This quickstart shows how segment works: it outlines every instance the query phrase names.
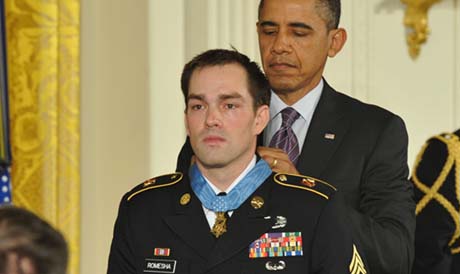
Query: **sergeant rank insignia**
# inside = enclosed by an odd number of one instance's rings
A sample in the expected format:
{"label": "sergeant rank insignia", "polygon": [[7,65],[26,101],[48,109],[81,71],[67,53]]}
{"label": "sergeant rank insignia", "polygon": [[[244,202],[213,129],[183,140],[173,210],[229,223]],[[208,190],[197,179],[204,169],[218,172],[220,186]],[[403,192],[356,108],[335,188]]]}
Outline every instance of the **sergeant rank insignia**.
{"label": "sergeant rank insignia", "polygon": [[367,274],[365,267],[365,266],[357,249],[355,245],[353,245],[353,256],[349,266],[349,270],[351,274]]}
{"label": "sergeant rank insignia", "polygon": [[253,242],[249,247],[249,258],[257,258],[278,257],[301,256],[303,255],[302,239],[301,232],[280,232],[276,233],[266,233],[260,238]]}

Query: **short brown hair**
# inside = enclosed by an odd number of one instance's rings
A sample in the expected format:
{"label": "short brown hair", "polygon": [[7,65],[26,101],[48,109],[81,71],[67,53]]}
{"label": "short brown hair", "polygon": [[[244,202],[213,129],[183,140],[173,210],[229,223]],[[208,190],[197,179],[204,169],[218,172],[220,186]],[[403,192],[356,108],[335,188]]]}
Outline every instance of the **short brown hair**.
{"label": "short brown hair", "polygon": [[187,101],[191,76],[195,70],[206,67],[217,66],[221,66],[229,64],[239,64],[246,72],[249,92],[253,100],[254,109],[262,105],[269,105],[270,101],[270,86],[265,76],[256,62],[252,61],[245,55],[235,50],[218,49],[214,49],[203,52],[195,57],[184,66],[181,78],[181,87],[184,97],[185,103],[187,106]]}

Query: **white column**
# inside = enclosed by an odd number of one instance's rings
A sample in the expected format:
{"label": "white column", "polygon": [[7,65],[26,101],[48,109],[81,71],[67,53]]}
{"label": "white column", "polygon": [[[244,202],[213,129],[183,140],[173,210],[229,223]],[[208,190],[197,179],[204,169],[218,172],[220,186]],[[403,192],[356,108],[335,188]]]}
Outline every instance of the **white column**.
{"label": "white column", "polygon": [[367,101],[369,100],[369,73],[370,49],[369,49],[371,40],[370,37],[370,29],[372,28],[369,9],[369,1],[353,1],[353,11],[351,19],[352,19],[353,33],[350,38],[353,40],[352,57],[353,55],[352,64],[352,95],[362,100]]}

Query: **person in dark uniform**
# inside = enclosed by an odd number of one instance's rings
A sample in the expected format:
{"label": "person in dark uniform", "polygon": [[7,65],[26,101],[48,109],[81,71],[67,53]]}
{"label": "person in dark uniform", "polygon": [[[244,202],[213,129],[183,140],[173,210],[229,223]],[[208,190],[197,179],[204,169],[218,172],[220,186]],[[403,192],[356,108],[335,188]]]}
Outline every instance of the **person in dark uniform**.
{"label": "person in dark uniform", "polygon": [[307,176],[273,173],[267,163],[256,154],[257,135],[261,133],[269,118],[269,86],[258,65],[236,51],[216,49],[204,52],[185,65],[181,80],[186,106],[185,117],[187,132],[195,153],[195,161],[185,173],[179,172],[150,179],[131,190],[122,198],[114,230],[108,265],[108,274],[160,273],[270,273],[274,271],[281,273],[366,273],[366,262],[358,244],[353,239],[341,208],[336,189],[328,183]]}
{"label": "person in dark uniform", "polygon": [[415,259],[412,274],[460,274],[460,169],[460,129],[453,133],[444,133],[430,138],[421,149],[415,163],[411,179],[415,186],[415,195],[417,203],[416,210],[416,216],[417,225],[415,235]]}
{"label": "person in dark uniform", "polygon": [[[410,274],[414,256],[415,204],[413,198],[413,186],[408,179],[407,151],[408,139],[406,128],[400,117],[380,107],[362,102],[335,90],[322,76],[327,60],[339,54],[347,38],[346,30],[340,27],[341,0],[260,0],[257,27],[260,53],[264,70],[271,86],[270,119],[267,127],[260,136],[258,152],[272,167],[274,171],[295,174],[304,174],[327,181],[344,194],[343,205],[355,239],[361,243],[369,264],[370,271],[375,274]],[[187,141],[178,157],[177,170],[186,170],[193,151]],[[295,141],[284,147],[277,137],[280,129],[286,129]],[[283,121],[285,110],[295,110],[298,114],[285,125]]]}

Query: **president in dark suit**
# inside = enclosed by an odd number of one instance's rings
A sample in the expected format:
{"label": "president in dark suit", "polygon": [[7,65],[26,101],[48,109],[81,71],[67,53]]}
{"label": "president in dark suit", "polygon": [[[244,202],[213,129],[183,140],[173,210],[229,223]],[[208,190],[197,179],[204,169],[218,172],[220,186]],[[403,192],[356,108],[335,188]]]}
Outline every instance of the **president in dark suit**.
{"label": "president in dark suit", "polygon": [[236,51],[222,50],[210,50],[197,56],[185,66],[181,80],[186,105],[185,116],[186,126],[192,147],[196,154],[195,163],[186,171],[158,177],[148,180],[132,190],[123,197],[115,226],[108,267],[108,274],[161,273],[214,273],[218,274],[253,273],[270,273],[274,271],[281,273],[323,274],[340,273],[367,274],[365,257],[360,251],[359,243],[355,242],[344,214],[335,187],[323,181],[305,176],[273,173],[267,162],[256,155],[257,137],[265,127],[269,118],[269,85],[258,65]]}
{"label": "president in dark suit", "polygon": [[[410,273],[414,255],[415,203],[413,199],[413,189],[408,180],[407,151],[408,138],[404,123],[400,117],[379,107],[366,104],[334,90],[322,77],[327,58],[335,56],[342,48],[346,40],[346,31],[339,27],[341,5],[339,0],[260,0],[257,27],[261,57],[264,69],[272,89],[270,108],[270,121],[259,144],[266,145],[258,149],[259,154],[269,163],[274,171],[304,174],[324,179],[338,188],[345,198],[344,206],[353,229],[354,236],[362,243],[368,260],[371,274],[401,274]],[[178,159],[178,170],[186,169],[192,153],[190,146],[185,144]]]}
{"label": "president in dark suit", "polygon": [[460,274],[460,155],[460,129],[454,133],[443,133],[429,139],[421,149],[414,166],[411,179],[415,186],[415,195],[417,203],[416,211],[417,217],[417,225],[415,237],[415,260],[412,274]]}

